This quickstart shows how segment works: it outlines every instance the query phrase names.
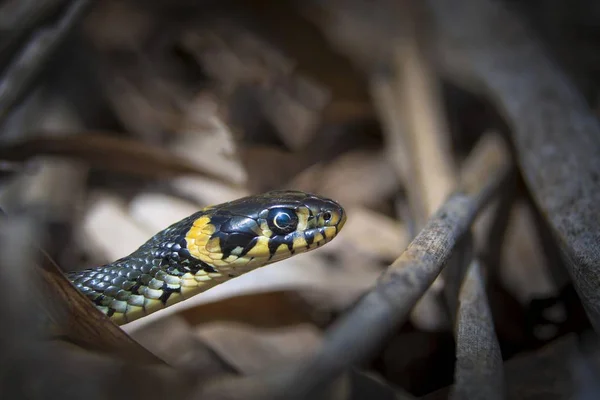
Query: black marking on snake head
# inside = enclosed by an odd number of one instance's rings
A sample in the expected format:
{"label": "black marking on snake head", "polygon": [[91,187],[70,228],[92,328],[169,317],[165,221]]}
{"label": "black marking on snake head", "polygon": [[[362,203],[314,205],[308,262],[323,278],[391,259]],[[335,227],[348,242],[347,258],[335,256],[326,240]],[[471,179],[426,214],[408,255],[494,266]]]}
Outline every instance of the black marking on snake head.
{"label": "black marking on snake head", "polygon": [[109,317],[110,317],[114,315],[115,311],[114,309],[110,308],[109,308],[106,314],[108,318]]}
{"label": "black marking on snake head", "polygon": [[[254,233],[250,234],[246,234],[245,232],[240,232],[228,233],[219,231],[221,232],[217,232],[212,236],[220,238],[220,245],[222,254],[224,259],[230,256],[234,250],[238,247],[245,249],[246,247],[256,236]],[[246,252],[242,251],[241,255],[244,255]]]}
{"label": "black marking on snake head", "polygon": [[325,227],[321,227],[317,229],[321,235],[323,239],[321,239],[321,243],[317,245],[319,246],[326,243],[327,242],[327,238],[325,234]]}
{"label": "black marking on snake head", "polygon": [[289,251],[292,251],[293,247],[293,236],[289,235],[277,235],[270,238],[268,244],[270,256],[271,259],[275,254],[280,245],[282,244],[286,245]]}
{"label": "black marking on snake head", "polygon": [[[245,255],[255,246],[258,241],[258,237],[253,237],[244,247],[242,251],[240,256],[244,256]],[[251,258],[254,259],[254,257]]]}
{"label": "black marking on snake head", "polygon": [[282,236],[277,235],[270,238],[268,242],[269,255],[269,259],[273,257],[277,249],[282,242],[281,240]]}
{"label": "black marking on snake head", "polygon": [[247,217],[234,215],[236,216],[232,216],[225,221],[223,223],[220,227],[220,231],[228,234],[239,233],[256,236],[255,231],[260,228],[257,223],[254,219]]}
{"label": "black marking on snake head", "polygon": [[311,246],[314,241],[315,230],[309,230],[305,232],[304,233],[304,234],[307,244]]}

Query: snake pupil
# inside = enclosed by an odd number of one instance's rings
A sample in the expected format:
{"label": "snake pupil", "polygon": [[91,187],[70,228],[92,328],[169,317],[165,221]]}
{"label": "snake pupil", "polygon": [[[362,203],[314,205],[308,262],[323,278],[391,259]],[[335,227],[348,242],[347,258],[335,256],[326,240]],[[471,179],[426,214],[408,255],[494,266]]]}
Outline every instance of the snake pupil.
{"label": "snake pupil", "polygon": [[275,233],[284,235],[292,232],[296,229],[298,222],[298,218],[293,210],[285,209],[272,209],[269,213],[268,220],[269,228]]}
{"label": "snake pupil", "polygon": [[288,214],[284,213],[279,213],[275,218],[274,222],[278,227],[283,229],[289,225],[291,220],[291,218]]}

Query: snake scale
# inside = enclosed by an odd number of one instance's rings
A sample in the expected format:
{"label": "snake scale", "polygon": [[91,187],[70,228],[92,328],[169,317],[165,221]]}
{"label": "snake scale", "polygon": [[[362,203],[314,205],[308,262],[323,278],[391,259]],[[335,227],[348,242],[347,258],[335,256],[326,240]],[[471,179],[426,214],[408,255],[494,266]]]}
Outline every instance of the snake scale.
{"label": "snake scale", "polygon": [[104,313],[116,324],[122,325],[200,293],[225,281],[262,266],[320,247],[334,238],[342,228],[346,220],[346,214],[341,205],[330,199],[298,191],[272,191],[205,208],[159,232],[131,254],[104,266],[67,273],[67,278]]}

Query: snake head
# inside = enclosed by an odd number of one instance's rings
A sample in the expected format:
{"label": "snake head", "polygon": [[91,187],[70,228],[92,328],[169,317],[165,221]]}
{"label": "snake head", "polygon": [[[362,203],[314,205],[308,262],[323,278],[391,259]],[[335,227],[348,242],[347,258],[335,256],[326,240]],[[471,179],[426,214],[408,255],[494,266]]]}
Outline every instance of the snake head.
{"label": "snake head", "polygon": [[196,219],[186,236],[187,248],[191,255],[205,263],[220,269],[251,269],[290,257],[319,247],[330,241],[340,232],[346,221],[346,214],[341,205],[330,199],[297,191],[273,191],[260,195],[247,197],[207,209],[203,215]]}

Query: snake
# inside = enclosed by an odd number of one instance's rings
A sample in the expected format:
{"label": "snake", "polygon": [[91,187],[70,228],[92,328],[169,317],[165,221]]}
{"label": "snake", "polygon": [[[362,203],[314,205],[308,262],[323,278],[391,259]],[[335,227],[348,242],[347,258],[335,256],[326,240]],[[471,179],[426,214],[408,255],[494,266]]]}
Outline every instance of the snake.
{"label": "snake", "polygon": [[278,190],[245,197],[221,204],[206,207],[159,232],[130,254],[111,263],[91,268],[66,273],[68,280],[102,312],[117,325],[126,324],[196,295],[249,271],[320,247],[332,240],[340,232],[346,221],[347,215],[342,206],[334,200],[305,192],[289,190]]}

